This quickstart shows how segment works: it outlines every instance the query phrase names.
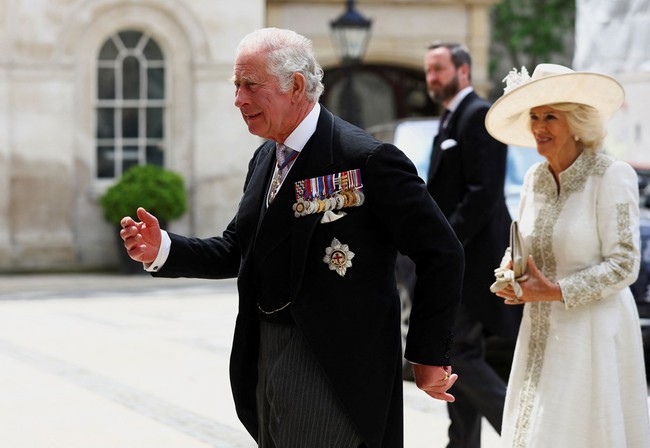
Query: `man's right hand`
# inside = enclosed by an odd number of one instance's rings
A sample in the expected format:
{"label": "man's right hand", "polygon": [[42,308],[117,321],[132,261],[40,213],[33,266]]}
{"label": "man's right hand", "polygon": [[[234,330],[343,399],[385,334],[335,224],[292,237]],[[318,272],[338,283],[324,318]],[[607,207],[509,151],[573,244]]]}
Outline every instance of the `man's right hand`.
{"label": "man's right hand", "polygon": [[452,374],[451,366],[433,366],[417,364],[412,364],[417,387],[425,392],[433,398],[449,402],[455,402],[455,397],[451,394],[448,391],[458,379],[458,374]]}
{"label": "man's right hand", "polygon": [[152,263],[156,258],[160,249],[162,238],[159,223],[155,216],[147,212],[143,207],[137,208],[137,216],[141,221],[137,222],[130,217],[124,217],[120,223],[121,227],[120,236],[123,240],[128,254],[133,260],[145,263]]}

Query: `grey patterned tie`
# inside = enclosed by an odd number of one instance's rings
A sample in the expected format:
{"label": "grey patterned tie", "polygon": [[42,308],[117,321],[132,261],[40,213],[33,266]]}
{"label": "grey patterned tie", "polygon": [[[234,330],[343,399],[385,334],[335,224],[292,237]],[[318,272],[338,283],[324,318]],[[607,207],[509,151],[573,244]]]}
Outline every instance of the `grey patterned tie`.
{"label": "grey patterned tie", "polygon": [[285,177],[289,170],[291,164],[299,153],[280,143],[276,143],[276,149],[277,171],[273,179],[269,199],[269,203],[273,201]]}

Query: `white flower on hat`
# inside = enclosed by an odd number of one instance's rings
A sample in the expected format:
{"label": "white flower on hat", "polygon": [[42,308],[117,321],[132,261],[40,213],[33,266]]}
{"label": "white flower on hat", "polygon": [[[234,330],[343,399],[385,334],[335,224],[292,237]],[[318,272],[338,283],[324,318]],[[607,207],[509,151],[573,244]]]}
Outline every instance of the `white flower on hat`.
{"label": "white flower on hat", "polygon": [[490,108],[486,116],[485,122],[488,132],[499,141],[510,145],[535,148],[536,142],[531,131],[529,110],[535,107],[563,103],[581,104],[595,108],[600,114],[604,121],[612,117],[624,102],[625,93],[621,84],[610,76],[593,72],[577,72],[568,67],[549,63],[536,65],[531,77],[523,65],[520,73],[514,68],[504,79],[507,85],[502,96]]}
{"label": "white flower on hat", "polygon": [[525,66],[521,66],[521,72],[518,73],[516,68],[513,68],[508,74],[502,81],[506,83],[506,86],[504,88],[504,94],[520,86],[529,82],[531,78]]}

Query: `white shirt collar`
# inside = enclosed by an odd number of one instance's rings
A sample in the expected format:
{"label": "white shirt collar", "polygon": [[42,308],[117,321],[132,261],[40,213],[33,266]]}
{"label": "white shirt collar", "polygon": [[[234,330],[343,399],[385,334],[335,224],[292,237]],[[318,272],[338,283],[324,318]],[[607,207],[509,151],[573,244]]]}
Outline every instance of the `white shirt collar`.
{"label": "white shirt collar", "polygon": [[321,107],[317,101],[313,108],[303,120],[287,138],[284,142],[285,145],[294,150],[300,152],[314,133],[316,129]]}
{"label": "white shirt collar", "polygon": [[448,110],[452,113],[454,112],[465,97],[474,90],[472,86],[469,86],[459,91],[450,102],[447,107]]}

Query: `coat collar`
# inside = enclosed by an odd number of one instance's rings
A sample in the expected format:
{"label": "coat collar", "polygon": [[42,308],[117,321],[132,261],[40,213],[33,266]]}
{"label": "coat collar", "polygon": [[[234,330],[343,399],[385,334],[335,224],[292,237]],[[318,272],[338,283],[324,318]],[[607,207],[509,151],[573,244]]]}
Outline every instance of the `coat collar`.
{"label": "coat collar", "polygon": [[[257,233],[255,249],[259,258],[264,258],[276,247],[289,237],[295,238],[300,235],[307,239],[322,216],[314,215],[298,218],[294,216],[292,207],[296,200],[294,186],[295,182],[325,174],[334,164],[334,150],[333,146],[334,124],[333,115],[322,106],[318,123],[315,131],[294,163],[274,200],[266,210],[262,212]],[[261,210],[265,209],[266,194],[270,180],[267,174],[265,182],[257,182],[255,197],[262,197]],[[272,171],[273,156],[271,151],[271,155],[262,156],[261,163],[267,167],[267,173]],[[306,252],[294,255],[302,257],[306,256]],[[301,244],[306,248],[308,244]],[[301,262],[294,265],[300,266]]]}

